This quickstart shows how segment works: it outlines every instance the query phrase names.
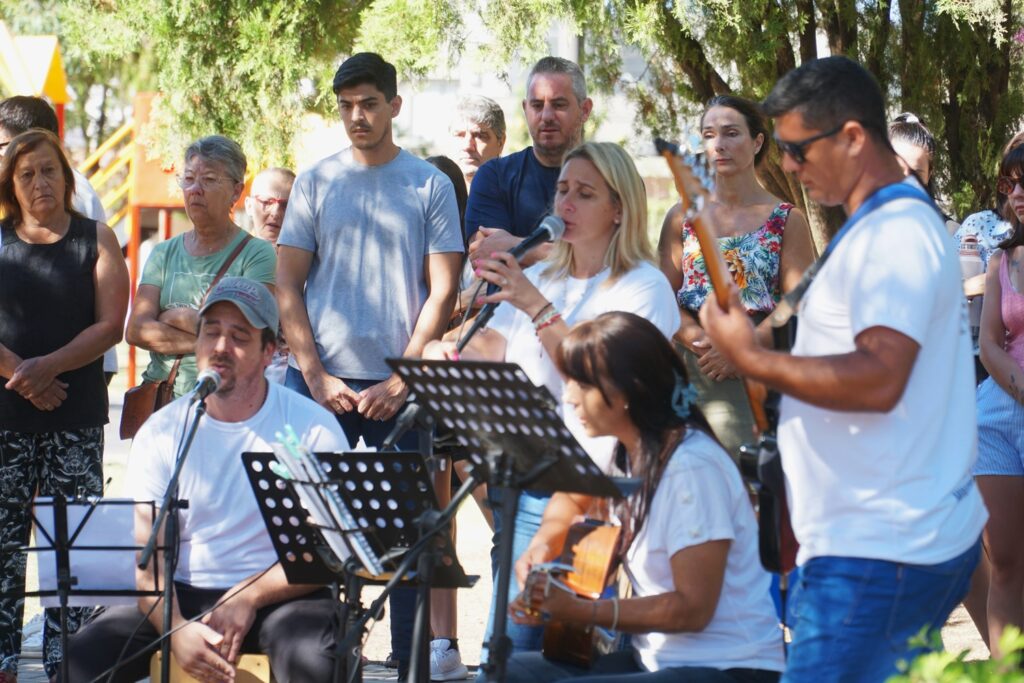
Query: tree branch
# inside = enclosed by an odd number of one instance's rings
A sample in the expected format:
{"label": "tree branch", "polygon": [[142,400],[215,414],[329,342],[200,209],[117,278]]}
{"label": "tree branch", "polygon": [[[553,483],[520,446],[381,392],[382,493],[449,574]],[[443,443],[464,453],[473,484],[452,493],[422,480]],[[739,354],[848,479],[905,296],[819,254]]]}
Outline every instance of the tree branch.
{"label": "tree branch", "polygon": [[813,0],[796,0],[795,4],[799,21],[802,25],[799,34],[801,64],[817,58],[817,19]]}
{"label": "tree branch", "polygon": [[672,11],[669,3],[659,3],[660,12],[665,23],[664,32],[665,42],[676,65],[687,77],[700,102],[706,102],[716,95],[732,92],[730,86],[711,64],[701,44],[687,32]]}

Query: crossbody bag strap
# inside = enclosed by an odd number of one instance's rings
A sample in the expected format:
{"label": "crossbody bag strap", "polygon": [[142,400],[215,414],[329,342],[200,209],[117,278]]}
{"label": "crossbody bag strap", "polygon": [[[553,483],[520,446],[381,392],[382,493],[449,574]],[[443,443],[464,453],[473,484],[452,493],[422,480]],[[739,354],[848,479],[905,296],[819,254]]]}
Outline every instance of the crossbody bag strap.
{"label": "crossbody bag strap", "polygon": [[[210,292],[223,277],[229,268],[236,259],[247,244],[252,238],[252,234],[246,233],[243,238],[236,246],[218,270],[206,291],[200,304],[200,309]],[[166,381],[173,387],[184,354],[179,354],[171,368]]]}

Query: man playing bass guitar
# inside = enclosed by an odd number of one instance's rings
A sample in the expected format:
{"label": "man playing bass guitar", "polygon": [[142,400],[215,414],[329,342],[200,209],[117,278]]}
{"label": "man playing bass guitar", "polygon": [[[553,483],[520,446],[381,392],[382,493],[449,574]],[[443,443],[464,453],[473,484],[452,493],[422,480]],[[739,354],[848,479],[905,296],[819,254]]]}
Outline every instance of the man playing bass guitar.
{"label": "man playing bass guitar", "polygon": [[794,636],[783,681],[881,681],[897,671],[895,664],[916,654],[909,640],[924,628],[938,630],[965,592],[979,555],[979,537],[987,515],[970,473],[976,450],[972,360],[955,245],[948,240],[941,216],[915,179],[905,177],[887,138],[883,98],[875,79],[860,65],[841,56],[807,62],[780,80],[762,106],[774,120],[785,171],[796,173],[811,198],[825,205],[843,205],[850,218],[810,273],[815,273],[799,306],[800,322],[792,355],[766,350],[755,343],[753,329],[734,288],[726,310],[711,300],[701,310],[701,323],[714,344],[741,373],[783,393],[779,439],[802,575],[791,598]]}

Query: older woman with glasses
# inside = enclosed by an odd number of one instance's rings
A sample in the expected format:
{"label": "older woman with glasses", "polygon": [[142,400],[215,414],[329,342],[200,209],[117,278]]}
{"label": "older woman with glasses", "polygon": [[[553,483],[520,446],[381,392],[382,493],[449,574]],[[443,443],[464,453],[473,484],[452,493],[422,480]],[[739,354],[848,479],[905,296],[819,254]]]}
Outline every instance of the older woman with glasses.
{"label": "older woman with glasses", "polygon": [[[34,496],[102,495],[103,426],[109,417],[102,354],[119,341],[129,296],[128,273],[115,236],[108,226],[86,218],[72,208],[75,180],[58,138],[49,131],[33,129],[11,139],[0,165],[0,313],[0,478],[0,582],[0,591],[8,595],[0,600],[0,683],[16,681],[24,604],[22,594],[25,580],[25,554],[10,549],[28,545],[31,522],[29,509]],[[43,656],[47,675],[56,676],[61,658],[56,611],[48,610],[44,631]],[[71,610],[68,630],[74,630],[85,614],[78,608]]]}
{"label": "older woman with glasses", "polygon": [[199,307],[218,272],[230,260],[225,275],[248,277],[273,288],[276,259],[273,245],[263,240],[253,239],[233,221],[233,209],[244,188],[246,159],[239,145],[226,137],[215,135],[196,140],[186,149],[183,170],[178,178],[192,229],[156,246],[146,263],[125,333],[126,341],[150,352],[150,362],[142,377],[148,382],[162,382],[175,368],[174,397],[180,396],[192,388],[197,374],[194,355]]}

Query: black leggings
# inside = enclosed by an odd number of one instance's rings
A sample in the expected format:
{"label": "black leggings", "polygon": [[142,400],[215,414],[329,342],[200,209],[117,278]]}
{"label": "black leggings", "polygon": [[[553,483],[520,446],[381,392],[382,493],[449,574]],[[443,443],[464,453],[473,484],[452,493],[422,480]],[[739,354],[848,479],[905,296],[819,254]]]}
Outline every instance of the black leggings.
{"label": "black leggings", "polygon": [[[336,603],[326,588],[307,595],[260,609],[252,626],[243,643],[242,654],[264,653],[268,655],[275,679],[280,683],[328,683],[332,680],[334,661],[333,654],[337,621]],[[140,626],[144,615],[135,607],[124,606],[105,609],[70,639],[67,655],[71,682],[88,683],[114,665],[122,648],[131,636],[124,659],[139,655],[123,665],[113,679],[117,683],[137,681],[149,676],[149,660],[158,647],[156,629],[147,621]],[[176,596],[182,616],[190,619],[214,606],[225,591],[193,588],[185,584],[176,583]]]}

